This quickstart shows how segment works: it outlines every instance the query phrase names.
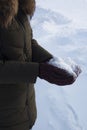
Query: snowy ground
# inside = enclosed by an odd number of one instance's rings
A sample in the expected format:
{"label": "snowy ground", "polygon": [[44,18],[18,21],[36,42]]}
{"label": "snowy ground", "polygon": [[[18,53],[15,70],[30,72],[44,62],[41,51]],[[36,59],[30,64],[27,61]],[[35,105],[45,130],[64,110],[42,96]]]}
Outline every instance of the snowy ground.
{"label": "snowy ground", "polygon": [[87,42],[87,30],[86,28],[78,27],[76,25],[73,21],[62,14],[57,12],[53,12],[52,10],[48,10],[40,8],[39,9],[38,7],[35,15],[32,21],[32,24],[34,33],[34,37],[38,40],[40,44],[58,58],[59,56],[63,58],[70,57],[74,60],[81,66],[83,71],[82,73],[74,84],[69,86],[62,87],[54,85],[51,84],[43,80],[37,79],[37,83],[35,85],[36,93],[36,97],[38,113],[38,117],[35,125],[32,130],[87,130],[87,104],[86,102],[87,96],[86,92],[87,88],[86,86],[87,82],[87,72],[86,68],[87,64]]}

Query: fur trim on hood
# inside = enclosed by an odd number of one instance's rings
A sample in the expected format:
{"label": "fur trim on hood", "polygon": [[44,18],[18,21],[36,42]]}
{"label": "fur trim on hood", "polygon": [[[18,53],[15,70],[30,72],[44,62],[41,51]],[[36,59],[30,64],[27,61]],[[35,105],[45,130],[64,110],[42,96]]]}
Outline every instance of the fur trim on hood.
{"label": "fur trim on hood", "polygon": [[15,16],[16,14],[17,16],[18,10],[19,8],[25,12],[23,13],[30,15],[30,17],[32,17],[34,13],[35,9],[35,0],[0,0],[0,25],[3,27],[8,27],[10,25],[12,20]]}
{"label": "fur trim on hood", "polygon": [[18,0],[0,0],[0,25],[4,27],[7,27],[11,22],[14,16],[17,14],[18,10]]}
{"label": "fur trim on hood", "polygon": [[19,6],[25,13],[26,14],[30,15],[30,17],[32,17],[35,11],[36,4],[35,0],[19,0]]}

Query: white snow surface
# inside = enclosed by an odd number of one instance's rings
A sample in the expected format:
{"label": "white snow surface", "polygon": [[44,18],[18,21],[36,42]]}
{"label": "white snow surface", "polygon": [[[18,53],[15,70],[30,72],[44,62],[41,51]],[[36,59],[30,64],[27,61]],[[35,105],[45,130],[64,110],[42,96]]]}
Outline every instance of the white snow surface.
{"label": "white snow surface", "polygon": [[[38,78],[36,83],[35,86],[36,95],[37,111],[37,120],[32,130],[87,130],[87,101],[86,103],[87,95],[87,59],[87,30],[83,28],[77,28],[71,19],[67,18],[67,17],[60,13],[56,13],[49,9],[43,9],[41,5],[41,8],[37,8],[36,12],[31,22],[31,24],[33,28],[33,33],[35,38],[39,43],[42,46],[58,58],[59,57],[63,58],[66,64],[70,64],[72,62],[66,59],[69,57],[73,60],[81,67],[82,71],[82,72],[77,79],[75,83],[69,86],[59,86],[51,84],[45,81]],[[73,66],[72,67],[74,70]]]}

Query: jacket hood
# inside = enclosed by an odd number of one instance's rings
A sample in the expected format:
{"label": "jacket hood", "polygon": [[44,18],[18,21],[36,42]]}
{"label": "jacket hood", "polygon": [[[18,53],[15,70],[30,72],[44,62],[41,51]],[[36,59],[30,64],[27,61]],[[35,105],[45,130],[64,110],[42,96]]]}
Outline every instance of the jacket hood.
{"label": "jacket hood", "polygon": [[8,27],[10,25],[12,20],[15,16],[16,15],[17,15],[19,8],[25,12],[23,13],[30,15],[30,17],[32,17],[34,13],[35,9],[35,0],[0,0],[0,26],[4,27]]}

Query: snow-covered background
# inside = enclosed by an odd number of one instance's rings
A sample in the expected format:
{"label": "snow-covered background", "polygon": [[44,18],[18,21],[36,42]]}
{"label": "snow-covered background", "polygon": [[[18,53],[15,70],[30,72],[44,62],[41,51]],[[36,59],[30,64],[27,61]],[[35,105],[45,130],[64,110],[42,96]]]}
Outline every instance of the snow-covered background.
{"label": "snow-covered background", "polygon": [[61,87],[59,86],[53,85],[43,80],[37,79],[37,83],[35,85],[36,93],[36,97],[38,113],[38,117],[35,125],[32,130],[87,130],[87,100],[86,102],[87,96],[87,42],[87,10],[87,0],[53,0],[55,1],[49,0],[36,0],[37,4],[37,7],[36,12],[31,22],[31,24],[33,28],[34,37],[38,40],[39,44],[49,51],[54,55],[57,57],[61,57],[63,58],[70,57],[78,63],[81,67],[83,72],[82,73],[78,78],[76,82],[73,85]]}

